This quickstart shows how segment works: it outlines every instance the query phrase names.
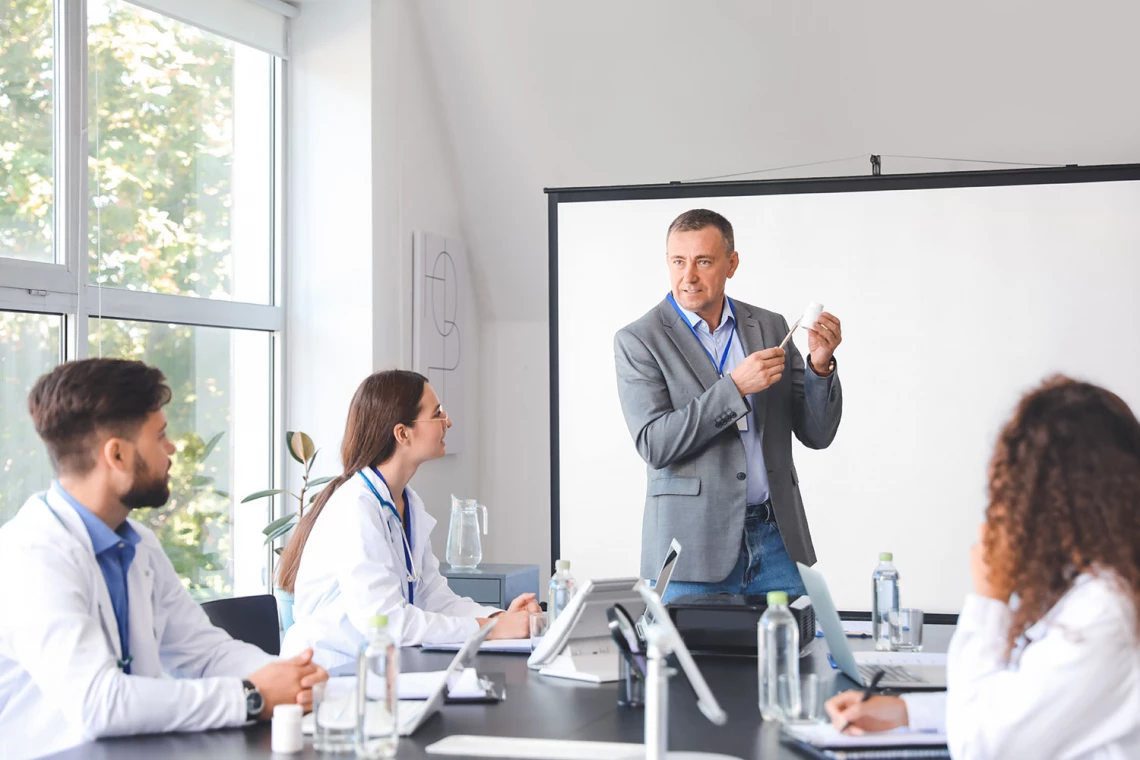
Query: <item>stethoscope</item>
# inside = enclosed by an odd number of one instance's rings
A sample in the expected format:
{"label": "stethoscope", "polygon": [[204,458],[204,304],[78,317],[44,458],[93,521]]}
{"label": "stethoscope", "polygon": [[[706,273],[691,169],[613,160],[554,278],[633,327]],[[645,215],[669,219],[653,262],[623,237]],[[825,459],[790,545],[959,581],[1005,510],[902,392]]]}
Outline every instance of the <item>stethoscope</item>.
{"label": "stethoscope", "polygon": [[[420,576],[414,562],[411,544],[412,526],[411,512],[406,487],[403,492],[403,499],[405,506],[406,521],[401,518],[393,503],[389,500],[384,498],[362,469],[358,473],[382,506],[387,507],[389,514],[385,520],[391,538],[394,531],[389,517],[394,516],[401,527],[399,531],[402,538],[407,572],[406,580],[408,584],[407,600],[408,604],[414,604],[414,584],[419,581]],[[370,468],[378,476],[390,493],[391,489],[383,475],[375,468]]]}

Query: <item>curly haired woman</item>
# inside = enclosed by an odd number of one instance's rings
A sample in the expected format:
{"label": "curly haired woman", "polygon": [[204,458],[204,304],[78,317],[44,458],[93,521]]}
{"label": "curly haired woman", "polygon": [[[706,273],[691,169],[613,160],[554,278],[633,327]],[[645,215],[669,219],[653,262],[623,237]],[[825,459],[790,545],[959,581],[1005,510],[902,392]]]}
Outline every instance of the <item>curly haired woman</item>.
{"label": "curly haired woman", "polygon": [[1140,757],[1140,422],[1120,397],[1093,385],[1056,376],[1024,398],[1001,434],[990,467],[989,504],[980,538],[970,555],[975,592],[967,597],[948,655],[949,688],[945,694],[918,694],[862,700],[860,692],[845,692],[828,701],[828,713],[838,727],[850,721],[850,732],[876,731],[907,725],[918,728],[946,727],[951,754],[956,759],[1011,758],[1119,759]]}

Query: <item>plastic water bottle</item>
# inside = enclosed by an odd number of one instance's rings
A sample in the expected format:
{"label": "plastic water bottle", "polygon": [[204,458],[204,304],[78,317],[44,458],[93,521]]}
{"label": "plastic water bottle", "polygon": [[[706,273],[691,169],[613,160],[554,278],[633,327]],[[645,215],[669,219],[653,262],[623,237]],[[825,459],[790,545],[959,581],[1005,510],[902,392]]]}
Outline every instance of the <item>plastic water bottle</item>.
{"label": "plastic water bottle", "polygon": [[369,636],[358,657],[357,702],[357,722],[355,736],[356,756],[362,758],[390,758],[396,755],[399,738],[399,728],[397,712],[398,698],[399,652],[387,630],[388,616],[378,615],[371,619]]}
{"label": "plastic water bottle", "polygon": [[799,627],[788,606],[787,593],[780,591],[772,591],[767,593],[767,607],[758,624],[757,636],[759,679],[759,707],[763,719],[784,722],[798,719],[801,714],[801,700],[799,666]]}
{"label": "plastic water bottle", "polygon": [[559,559],[556,563],[556,571],[550,581],[548,589],[548,605],[550,616],[550,623],[553,624],[559,614],[568,606],[576,591],[576,583],[569,570],[571,561]]}
{"label": "plastic water bottle", "polygon": [[890,640],[890,623],[893,613],[897,614],[900,606],[899,585],[899,573],[892,564],[893,554],[889,552],[880,553],[880,561],[873,574],[872,629],[872,638],[875,643],[876,650],[889,651],[893,649]]}

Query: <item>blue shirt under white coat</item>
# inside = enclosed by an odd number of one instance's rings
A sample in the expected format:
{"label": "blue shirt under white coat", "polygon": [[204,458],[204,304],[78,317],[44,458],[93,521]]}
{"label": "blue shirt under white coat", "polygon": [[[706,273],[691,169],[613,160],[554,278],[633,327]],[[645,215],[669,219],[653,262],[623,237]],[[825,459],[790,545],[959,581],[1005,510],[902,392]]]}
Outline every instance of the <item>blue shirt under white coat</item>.
{"label": "blue shirt under white coat", "polygon": [[122,654],[122,671],[130,675],[129,622],[129,599],[127,582],[128,572],[135,557],[136,549],[141,537],[126,519],[117,530],[113,530],[97,516],[81,504],[56,481],[52,485],[53,490],[74,509],[82,521],[91,539],[93,549],[107,586],[118,627]]}

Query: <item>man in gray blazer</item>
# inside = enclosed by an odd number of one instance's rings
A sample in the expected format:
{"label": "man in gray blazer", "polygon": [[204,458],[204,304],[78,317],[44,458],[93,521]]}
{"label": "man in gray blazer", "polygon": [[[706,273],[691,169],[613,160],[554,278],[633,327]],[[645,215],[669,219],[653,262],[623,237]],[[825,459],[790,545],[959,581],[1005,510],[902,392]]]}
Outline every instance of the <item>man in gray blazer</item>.
{"label": "man in gray blazer", "polygon": [[725,297],[725,284],[739,265],[731,223],[716,212],[696,208],[681,215],[669,226],[666,258],[672,286],[666,299],[615,335],[615,358],[620,404],[638,452],[647,463],[648,487],[643,519],[641,575],[652,578],[675,536],[683,548],[665,600],[684,594],[719,592],[758,594],[771,590],[805,593],[794,561],[812,565],[816,560],[791,452],[791,433],[809,448],[826,449],[836,435],[842,412],[842,394],[833,353],[842,340],[840,320],[825,312],[809,328],[807,368],[793,342],[778,348],[789,327],[781,315]]}

